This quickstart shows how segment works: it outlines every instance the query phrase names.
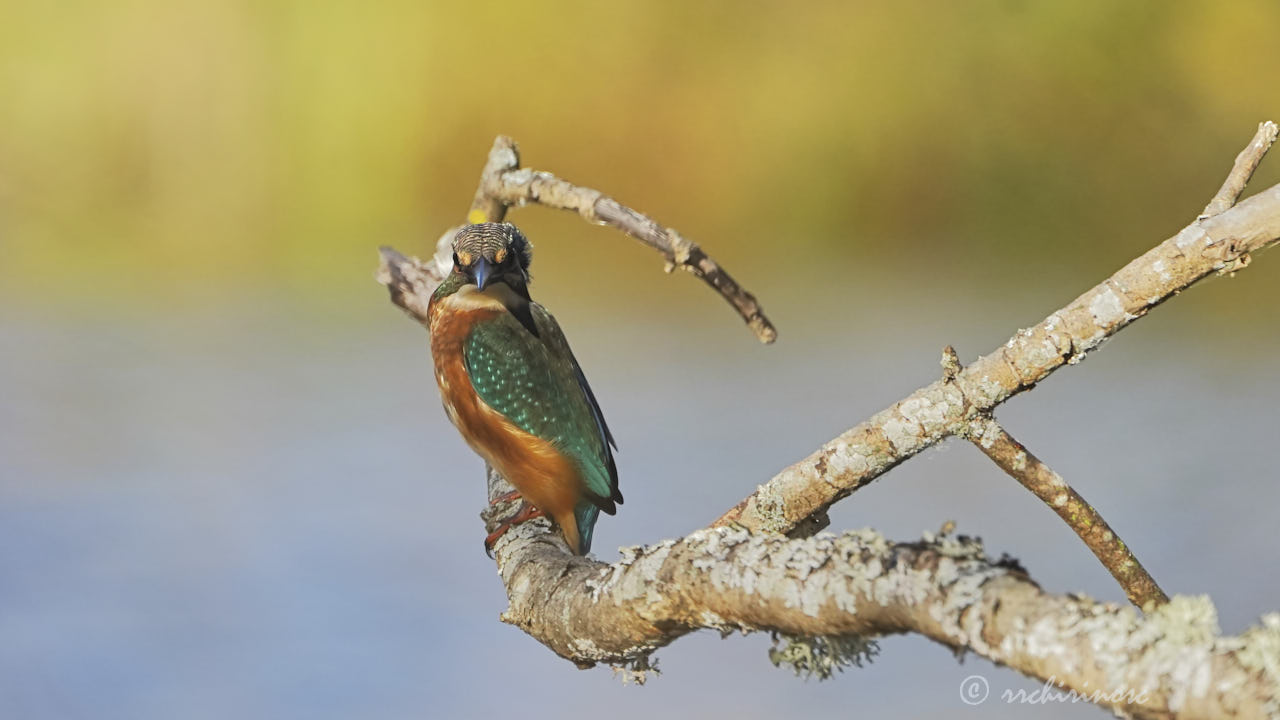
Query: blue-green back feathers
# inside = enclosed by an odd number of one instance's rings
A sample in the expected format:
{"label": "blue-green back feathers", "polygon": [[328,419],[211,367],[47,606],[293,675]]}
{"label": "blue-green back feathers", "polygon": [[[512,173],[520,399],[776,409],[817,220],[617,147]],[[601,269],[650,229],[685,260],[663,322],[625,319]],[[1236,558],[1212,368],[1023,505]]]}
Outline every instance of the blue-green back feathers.
{"label": "blue-green back feathers", "polygon": [[611,450],[612,438],[592,392],[555,319],[538,304],[528,304],[538,331],[537,337],[512,314],[504,312],[476,323],[463,344],[463,358],[475,391],[484,402],[521,429],[551,443],[575,462],[586,484],[586,497],[574,508],[584,553],[589,549],[593,526],[600,510],[612,515],[622,498],[618,489],[616,468]]}

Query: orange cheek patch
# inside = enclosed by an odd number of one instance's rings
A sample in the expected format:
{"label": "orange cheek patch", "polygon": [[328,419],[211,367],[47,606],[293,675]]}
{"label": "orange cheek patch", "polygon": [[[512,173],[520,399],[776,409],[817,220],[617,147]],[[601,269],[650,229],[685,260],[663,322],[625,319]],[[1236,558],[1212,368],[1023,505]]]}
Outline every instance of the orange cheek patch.
{"label": "orange cheek patch", "polygon": [[463,266],[470,266],[472,263],[472,257],[470,253],[464,251],[457,253],[457,259],[459,264]]}
{"label": "orange cheek patch", "polygon": [[494,259],[495,263],[499,264],[503,262],[507,256],[507,252],[505,248],[501,248],[496,251],[494,255]]}

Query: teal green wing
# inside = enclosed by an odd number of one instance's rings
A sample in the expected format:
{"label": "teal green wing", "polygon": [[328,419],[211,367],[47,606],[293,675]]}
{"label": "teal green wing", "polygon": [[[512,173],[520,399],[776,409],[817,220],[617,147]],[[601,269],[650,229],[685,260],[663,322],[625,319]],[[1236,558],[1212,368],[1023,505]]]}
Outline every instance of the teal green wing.
{"label": "teal green wing", "polygon": [[503,313],[476,324],[465,341],[463,353],[469,376],[480,398],[523,430],[553,444],[576,462],[586,483],[588,503],[577,512],[584,545],[589,545],[591,530],[599,510],[613,515],[622,497],[618,489],[617,473],[611,447],[612,437],[588,383],[554,317],[534,302],[530,307],[539,335],[532,334],[511,313]]}

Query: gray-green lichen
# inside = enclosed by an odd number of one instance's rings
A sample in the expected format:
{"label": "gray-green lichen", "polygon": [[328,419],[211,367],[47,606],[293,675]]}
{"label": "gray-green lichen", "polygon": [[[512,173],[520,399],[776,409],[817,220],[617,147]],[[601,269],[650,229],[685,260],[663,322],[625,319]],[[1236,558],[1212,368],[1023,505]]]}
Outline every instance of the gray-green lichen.
{"label": "gray-green lichen", "polygon": [[754,499],[759,531],[767,533],[784,533],[792,527],[786,515],[786,499],[773,482],[759,485]]}
{"label": "gray-green lichen", "polygon": [[651,672],[655,677],[661,674],[658,664],[658,659],[649,654],[645,654],[617,663],[611,665],[614,677],[620,679],[623,685],[632,684],[644,686]]}
{"label": "gray-green lichen", "polygon": [[774,634],[773,646],[769,651],[769,660],[777,667],[788,667],[799,677],[826,680],[850,666],[861,667],[879,653],[879,646],[873,638],[861,636],[840,636],[796,637]]}

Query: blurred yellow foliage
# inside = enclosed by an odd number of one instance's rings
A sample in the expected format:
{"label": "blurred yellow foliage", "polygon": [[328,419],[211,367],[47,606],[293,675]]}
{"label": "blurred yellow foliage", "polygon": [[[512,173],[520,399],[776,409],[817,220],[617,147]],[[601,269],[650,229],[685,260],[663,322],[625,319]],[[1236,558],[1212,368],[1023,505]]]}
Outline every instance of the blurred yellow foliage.
{"label": "blurred yellow foliage", "polygon": [[[492,136],[507,133],[522,143],[526,164],[596,187],[681,229],[735,267],[764,269],[782,243],[789,258],[821,253],[872,262],[950,265],[975,256],[1011,268],[1038,261],[1109,268],[1176,229],[1203,206],[1259,120],[1279,117],[1280,4],[1272,0],[1217,2],[690,2],[289,2],[121,0],[113,3],[10,1],[0,24],[0,282],[12,290],[87,280],[104,295],[139,298],[156,289],[203,287],[213,294],[275,281],[302,293],[366,291],[375,245],[389,243],[420,253],[444,227],[462,220]],[[528,210],[512,219],[566,239],[539,245],[544,269],[585,248],[592,229],[569,217],[539,217]],[[1274,158],[1255,183],[1280,179]],[[631,262],[623,273],[653,270]]]}

